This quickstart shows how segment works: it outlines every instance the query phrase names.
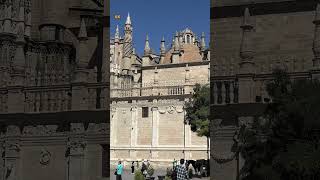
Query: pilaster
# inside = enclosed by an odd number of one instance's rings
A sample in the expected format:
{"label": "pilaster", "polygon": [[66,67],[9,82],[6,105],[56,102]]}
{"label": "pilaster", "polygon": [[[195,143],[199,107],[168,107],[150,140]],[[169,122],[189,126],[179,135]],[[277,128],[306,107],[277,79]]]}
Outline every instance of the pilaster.
{"label": "pilaster", "polygon": [[69,161],[68,166],[69,164],[69,170],[68,179],[71,180],[85,180],[85,152],[86,144],[84,140],[84,127],[82,123],[72,123],[69,138],[68,144],[69,154]]}
{"label": "pilaster", "polygon": [[159,116],[158,107],[152,107],[152,134],[152,147],[157,147],[158,145],[158,134],[159,120]]}
{"label": "pilaster", "polygon": [[109,130],[111,130],[111,144],[112,146],[116,146],[117,142],[117,120],[118,122],[117,109],[115,107],[111,107],[111,127],[113,127]]}
{"label": "pilaster", "polygon": [[238,94],[238,102],[241,103],[250,103],[254,102],[255,96],[254,98],[255,93],[254,88],[254,84],[253,75],[238,75],[238,89],[239,87]]}
{"label": "pilaster", "polygon": [[138,129],[137,124],[138,112],[138,108],[135,106],[131,108],[131,119],[132,117],[131,122],[131,147],[135,147],[137,144],[137,137]]}
{"label": "pilaster", "polygon": [[5,158],[4,156],[5,162],[5,176],[7,180],[17,180],[21,179],[21,175],[20,177],[21,171],[20,152],[21,151],[20,142],[20,137],[21,135],[20,128],[16,126],[11,126],[11,125],[7,127],[7,131],[6,131],[4,147],[5,151]]}

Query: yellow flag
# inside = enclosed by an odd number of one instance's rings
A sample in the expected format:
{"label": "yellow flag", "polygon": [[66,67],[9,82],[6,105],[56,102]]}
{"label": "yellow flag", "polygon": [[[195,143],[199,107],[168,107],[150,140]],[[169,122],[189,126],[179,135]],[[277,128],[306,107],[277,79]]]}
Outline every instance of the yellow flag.
{"label": "yellow flag", "polygon": [[115,15],[114,18],[118,20],[120,19],[120,15]]}

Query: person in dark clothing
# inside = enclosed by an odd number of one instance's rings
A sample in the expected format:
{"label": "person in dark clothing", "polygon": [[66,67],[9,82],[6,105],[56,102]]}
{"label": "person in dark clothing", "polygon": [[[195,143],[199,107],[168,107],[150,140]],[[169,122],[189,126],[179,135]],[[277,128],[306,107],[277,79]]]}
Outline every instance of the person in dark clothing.
{"label": "person in dark clothing", "polygon": [[135,170],[134,161],[132,161],[131,170],[132,170],[132,174],[134,174],[134,168]]}
{"label": "person in dark clothing", "polygon": [[145,176],[145,172],[147,169],[147,164],[146,166],[145,162],[143,162],[142,165],[141,171],[144,176]]}

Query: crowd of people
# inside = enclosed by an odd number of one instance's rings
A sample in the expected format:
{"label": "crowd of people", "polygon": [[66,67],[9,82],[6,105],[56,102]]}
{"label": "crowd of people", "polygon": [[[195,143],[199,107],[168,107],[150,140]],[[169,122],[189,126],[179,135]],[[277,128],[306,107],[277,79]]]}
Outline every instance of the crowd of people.
{"label": "crowd of people", "polygon": [[[197,161],[190,160],[186,161],[184,159],[180,159],[179,164],[178,161],[174,159],[172,163],[172,170],[169,169],[171,168],[167,168],[167,177],[168,176],[170,176],[172,180],[185,180],[191,178],[192,178],[193,175],[208,176],[207,166],[204,164]],[[150,161],[148,160],[143,160],[141,163],[141,169],[139,161],[132,161],[131,166],[131,173],[134,174],[136,170],[140,170],[145,178],[148,174],[148,170],[150,167]],[[122,180],[123,166],[122,162],[120,161],[119,161],[115,172],[116,178],[118,180]],[[172,172],[168,173],[170,170]]]}
{"label": "crowd of people", "polygon": [[[121,161],[119,161],[115,172],[114,174],[116,175],[116,180],[122,180],[122,175],[124,166],[123,165]],[[148,168],[150,167],[150,163],[149,160],[143,160],[142,163],[141,168],[141,172],[144,176],[145,177],[146,177],[148,173],[147,172]],[[135,172],[135,168],[136,166],[138,170],[139,168],[139,161],[132,161],[131,166],[131,173],[134,174]]]}

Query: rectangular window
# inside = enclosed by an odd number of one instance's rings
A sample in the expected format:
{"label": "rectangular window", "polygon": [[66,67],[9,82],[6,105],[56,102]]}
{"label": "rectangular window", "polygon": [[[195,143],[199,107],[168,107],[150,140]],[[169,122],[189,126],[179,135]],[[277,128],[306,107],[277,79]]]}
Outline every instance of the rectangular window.
{"label": "rectangular window", "polygon": [[148,107],[142,107],[142,118],[144,118],[148,117],[148,111],[149,113],[148,109],[149,111]]}

